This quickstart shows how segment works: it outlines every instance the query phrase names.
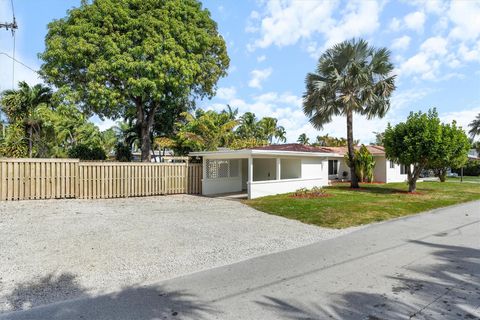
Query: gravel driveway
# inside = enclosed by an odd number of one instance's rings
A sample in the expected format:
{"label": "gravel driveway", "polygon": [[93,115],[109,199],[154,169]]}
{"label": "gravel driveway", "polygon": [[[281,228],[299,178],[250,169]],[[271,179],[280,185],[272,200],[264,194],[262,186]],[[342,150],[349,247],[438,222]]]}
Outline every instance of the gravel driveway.
{"label": "gravel driveway", "polygon": [[338,236],[355,229],[337,230],[325,229],[259,212],[235,201],[184,195],[175,196],[103,200],[61,200],[6,202],[0,203],[0,312],[25,309],[48,303],[90,295],[114,291],[127,286],[142,285],[278,251],[289,249]]}

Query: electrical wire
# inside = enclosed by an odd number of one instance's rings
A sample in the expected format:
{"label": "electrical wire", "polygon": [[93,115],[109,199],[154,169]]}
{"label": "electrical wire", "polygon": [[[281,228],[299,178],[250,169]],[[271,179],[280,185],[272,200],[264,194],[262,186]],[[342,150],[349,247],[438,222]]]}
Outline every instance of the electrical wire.
{"label": "electrical wire", "polygon": [[8,54],[4,52],[0,52],[0,55],[4,55],[11,59],[15,62],[20,64],[30,70],[38,74],[40,73],[36,70],[30,67],[24,63],[15,58]]}

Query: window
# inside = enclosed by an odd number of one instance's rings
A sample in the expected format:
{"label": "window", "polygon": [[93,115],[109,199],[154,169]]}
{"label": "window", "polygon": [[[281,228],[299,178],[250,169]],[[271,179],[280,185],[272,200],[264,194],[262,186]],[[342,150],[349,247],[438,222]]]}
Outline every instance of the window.
{"label": "window", "polygon": [[338,160],[329,160],[328,163],[328,169],[329,175],[337,175],[338,173]]}
{"label": "window", "polygon": [[400,168],[400,174],[405,175],[408,173],[408,167],[405,165],[401,165]]}
{"label": "window", "polygon": [[238,177],[239,173],[239,160],[233,160],[211,159],[206,159],[206,178],[209,179],[225,178],[234,177]]}
{"label": "window", "polygon": [[395,163],[393,161],[389,161],[390,163],[390,168],[393,169],[395,168]]}

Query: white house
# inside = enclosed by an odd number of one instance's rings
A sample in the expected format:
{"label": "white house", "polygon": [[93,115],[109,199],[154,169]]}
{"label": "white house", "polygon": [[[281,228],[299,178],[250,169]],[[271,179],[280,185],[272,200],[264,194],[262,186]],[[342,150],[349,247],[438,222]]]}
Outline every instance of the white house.
{"label": "white house", "polygon": [[[309,188],[328,185],[330,181],[342,179],[342,174],[345,170],[348,174],[344,179],[349,180],[349,171],[344,162],[344,155],[347,149],[335,148],[306,146],[301,144],[282,144],[238,150],[227,149],[216,151],[193,152],[189,155],[193,157],[202,157],[203,167],[202,194],[211,195],[226,193],[246,192],[249,199],[270,195],[292,192],[300,188]],[[375,171],[376,181],[383,182],[406,181],[406,172],[402,172],[400,166],[386,160],[384,150],[376,147],[374,155],[377,163]]]}
{"label": "white house", "polygon": [[[390,160],[386,159],[385,151],[382,146],[365,146],[374,157],[376,165],[374,171],[374,181],[383,183],[398,182],[403,182],[407,180],[407,167],[396,163]],[[321,149],[332,154],[329,158],[329,180],[335,181],[343,179],[350,180],[350,169],[345,162],[344,157],[348,152],[347,147],[321,147]]]}

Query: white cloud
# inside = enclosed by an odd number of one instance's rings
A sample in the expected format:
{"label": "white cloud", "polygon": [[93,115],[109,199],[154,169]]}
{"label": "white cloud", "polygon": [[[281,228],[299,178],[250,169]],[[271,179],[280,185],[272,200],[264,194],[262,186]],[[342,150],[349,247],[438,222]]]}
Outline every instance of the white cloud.
{"label": "white cloud", "polygon": [[443,56],[448,53],[447,49],[447,45],[448,43],[447,39],[437,36],[435,37],[431,37],[424,41],[421,46],[420,49],[425,52],[431,56]]}
{"label": "white cloud", "polygon": [[271,69],[273,68],[267,68],[265,69],[256,69],[252,71],[251,72],[251,78],[248,84],[249,87],[261,89],[262,87],[262,82],[268,78],[271,74],[273,70]]}
{"label": "white cloud", "polygon": [[216,97],[223,100],[229,100],[234,98],[236,94],[236,88],[232,86],[230,87],[222,87],[218,89],[217,88]]}
{"label": "white cloud", "polygon": [[257,62],[262,62],[266,60],[266,56],[264,55],[259,56],[257,58]]}
{"label": "white cloud", "polygon": [[450,6],[448,15],[452,22],[454,23],[455,27],[451,30],[450,35],[454,38],[465,40],[474,40],[479,38],[480,34],[480,2],[476,1],[452,1]]}
{"label": "white cloud", "polygon": [[420,11],[416,11],[409,14],[404,17],[404,22],[406,27],[415,31],[419,32],[423,31],[424,24],[426,20],[426,14]]}
{"label": "white cloud", "polygon": [[402,50],[406,50],[409,46],[411,41],[411,39],[409,36],[405,35],[405,36],[400,37],[393,40],[391,47],[394,49]]}
{"label": "white cloud", "polygon": [[448,39],[437,36],[435,37],[430,37],[421,44],[419,52],[402,63],[396,72],[399,76],[410,76],[419,77],[425,80],[436,80],[445,79],[445,72],[441,73],[441,67],[445,64],[450,63],[450,66],[458,65],[453,55],[448,55]]}
{"label": "white cloud", "polygon": [[392,31],[396,31],[400,30],[401,26],[401,21],[397,18],[393,17],[389,25],[389,29]]}
{"label": "white cloud", "polygon": [[[344,10],[338,10],[338,1],[299,1],[289,0],[287,1],[271,1],[266,4],[265,13],[261,19],[255,18],[259,22],[258,30],[260,37],[246,47],[251,51],[257,48],[264,48],[274,45],[281,47],[295,44],[301,40],[310,41],[307,50],[314,58],[318,57],[318,52],[331,45],[353,37],[358,37],[371,34],[379,28],[379,16],[383,6],[383,2],[375,1],[349,1]],[[320,48],[311,38],[317,34],[321,34],[325,39]],[[335,13],[340,13],[340,19],[333,18]],[[250,23],[255,23],[254,19],[250,19]]]}
{"label": "white cloud", "polygon": [[457,111],[448,112],[440,113],[439,116],[442,122],[450,123],[454,120],[456,121],[458,125],[462,127],[464,130],[468,132],[468,125],[479,113],[480,115],[480,107],[476,107],[476,108],[465,109]]}

